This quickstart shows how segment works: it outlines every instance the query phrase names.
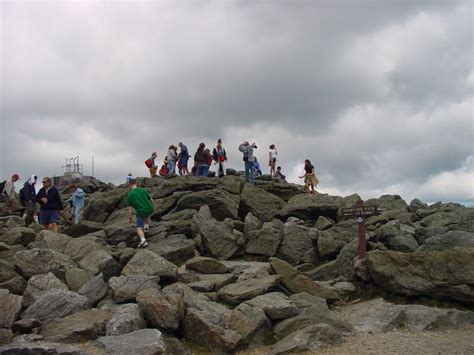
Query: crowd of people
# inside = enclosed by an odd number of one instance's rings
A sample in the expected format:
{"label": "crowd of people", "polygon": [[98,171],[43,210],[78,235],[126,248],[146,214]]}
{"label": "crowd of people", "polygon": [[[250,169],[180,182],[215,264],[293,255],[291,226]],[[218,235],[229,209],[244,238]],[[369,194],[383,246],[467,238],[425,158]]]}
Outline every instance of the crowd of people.
{"label": "crowd of people", "polygon": [[[218,139],[217,143],[211,152],[204,143],[200,143],[193,157],[194,164],[189,171],[188,164],[191,157],[187,147],[181,142],[176,146],[171,144],[159,170],[156,161],[159,155],[154,151],[145,162],[151,177],[162,176],[190,175],[205,177],[211,176],[209,171],[211,166],[216,167],[211,175],[221,177],[226,175],[226,168],[228,160],[226,151],[222,144],[222,139]],[[23,219],[42,224],[47,229],[58,232],[58,221],[64,210],[64,205],[57,188],[50,177],[43,177],[42,186],[37,193],[35,186],[39,177],[34,173],[23,185],[19,193],[20,201],[24,208]],[[130,188],[127,198],[129,224],[133,225],[133,217],[135,213],[135,222],[139,241],[138,248],[145,247],[148,245],[144,235],[149,229],[150,218],[154,209],[151,197],[146,190],[137,186],[137,180],[130,172],[125,179]],[[246,183],[256,184],[256,177],[263,175],[260,163],[254,154],[257,144],[245,141],[237,147],[243,156]],[[76,182],[69,186],[71,198],[66,201],[70,206],[71,215],[74,223],[79,223],[81,218],[81,211],[85,203],[85,192]],[[20,180],[19,174],[13,174],[9,180],[2,182],[0,190],[4,198],[6,211],[9,215],[13,214],[15,199],[15,183]],[[315,173],[315,169],[310,160],[306,158],[304,166],[305,173],[298,177],[304,179],[306,191],[313,195],[319,181]],[[276,147],[273,143],[269,148],[268,155],[268,163],[270,176],[286,179],[277,163],[278,159],[278,152]]]}

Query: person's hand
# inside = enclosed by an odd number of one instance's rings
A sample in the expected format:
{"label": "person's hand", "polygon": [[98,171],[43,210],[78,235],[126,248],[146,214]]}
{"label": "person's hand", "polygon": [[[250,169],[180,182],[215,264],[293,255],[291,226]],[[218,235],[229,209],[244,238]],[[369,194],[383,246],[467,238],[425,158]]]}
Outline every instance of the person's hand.
{"label": "person's hand", "polygon": [[48,200],[46,199],[48,198],[45,197],[41,198],[41,201],[45,204],[46,204]]}

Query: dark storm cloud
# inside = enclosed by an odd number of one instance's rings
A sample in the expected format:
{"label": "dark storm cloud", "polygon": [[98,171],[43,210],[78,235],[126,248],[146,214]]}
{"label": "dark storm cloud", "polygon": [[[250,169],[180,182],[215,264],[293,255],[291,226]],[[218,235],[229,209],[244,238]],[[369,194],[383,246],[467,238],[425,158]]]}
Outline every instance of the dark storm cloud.
{"label": "dark storm cloud", "polygon": [[[471,61],[472,43],[471,2],[381,1],[212,2],[9,2],[2,2],[1,116],[2,120],[2,176],[16,169],[19,162],[43,173],[59,168],[64,156],[95,156],[102,169],[102,178],[118,181],[132,169],[143,171],[142,161],[153,150],[164,151],[169,144],[185,140],[192,151],[201,140],[211,144],[220,136],[228,142],[234,164],[241,164],[236,145],[245,139],[260,141],[259,158],[265,160],[266,148],[273,142],[280,146],[283,164],[295,180],[303,157],[315,157],[327,190],[377,193],[395,184],[410,196],[419,185],[444,172],[461,169],[472,152],[472,125],[469,114],[472,103]],[[26,142],[30,150],[11,149],[19,142]]]}

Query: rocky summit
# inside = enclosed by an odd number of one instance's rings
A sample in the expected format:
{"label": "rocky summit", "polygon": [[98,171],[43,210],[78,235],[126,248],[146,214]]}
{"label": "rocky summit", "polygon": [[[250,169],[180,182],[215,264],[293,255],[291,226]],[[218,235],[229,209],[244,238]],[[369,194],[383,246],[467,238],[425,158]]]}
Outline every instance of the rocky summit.
{"label": "rocky summit", "polygon": [[[25,225],[18,208],[15,215],[0,214],[0,354],[66,353],[71,354],[152,354],[233,353],[258,348],[260,353],[281,354],[304,352],[315,353],[325,347],[343,343],[358,333],[392,331],[397,329],[412,332],[471,327],[474,323],[474,209],[451,203],[426,204],[418,200],[407,203],[398,195],[385,195],[364,203],[378,208],[378,213],[365,218],[367,253],[364,263],[358,260],[358,224],[354,217],[345,217],[343,211],[361,198],[357,195],[343,197],[321,194],[309,195],[299,186],[265,176],[257,179],[256,186],[247,184],[240,174],[220,178],[184,177],[139,179],[139,185],[148,191],[155,207],[147,237],[148,248],[139,250],[136,231],[128,222],[125,200],[129,189],[126,185],[99,184],[103,188],[89,189],[81,223],[72,226],[68,206],[61,218],[59,233],[44,230],[36,224]],[[336,309],[346,309],[351,316],[341,317]]]}

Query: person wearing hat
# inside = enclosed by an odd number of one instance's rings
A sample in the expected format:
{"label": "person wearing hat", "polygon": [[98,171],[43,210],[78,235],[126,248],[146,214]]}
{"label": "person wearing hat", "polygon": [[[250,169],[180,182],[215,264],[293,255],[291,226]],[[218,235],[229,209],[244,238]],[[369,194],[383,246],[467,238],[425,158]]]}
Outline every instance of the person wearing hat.
{"label": "person wearing hat", "polygon": [[15,197],[15,182],[19,180],[20,178],[18,174],[13,174],[10,180],[6,183],[2,192],[2,193],[5,197],[6,210],[9,215],[13,214],[14,203]]}
{"label": "person wearing hat", "polygon": [[74,223],[77,224],[80,222],[80,213],[82,209],[84,206],[85,197],[85,193],[83,189],[81,188],[76,184],[71,184],[70,187],[73,193],[71,199],[71,213],[74,217]]}
{"label": "person wearing hat", "polygon": [[64,208],[58,189],[54,186],[51,177],[44,177],[42,181],[43,185],[36,196],[36,199],[40,205],[40,223],[47,229],[56,232],[58,231],[58,223],[59,217],[62,213]]}

